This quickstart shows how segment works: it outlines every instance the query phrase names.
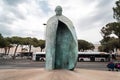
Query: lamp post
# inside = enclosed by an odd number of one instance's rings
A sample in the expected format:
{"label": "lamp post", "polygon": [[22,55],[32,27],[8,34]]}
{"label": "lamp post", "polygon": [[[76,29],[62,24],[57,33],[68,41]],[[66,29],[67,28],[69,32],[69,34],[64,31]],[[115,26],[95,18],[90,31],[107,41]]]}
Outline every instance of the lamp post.
{"label": "lamp post", "polygon": [[44,23],[42,24],[45,26],[48,24]]}
{"label": "lamp post", "polygon": [[[45,26],[46,29],[47,24],[45,23],[42,24]],[[44,49],[45,51],[46,49],[46,45]],[[46,35],[46,31],[44,34]],[[45,40],[46,42],[46,39]]]}

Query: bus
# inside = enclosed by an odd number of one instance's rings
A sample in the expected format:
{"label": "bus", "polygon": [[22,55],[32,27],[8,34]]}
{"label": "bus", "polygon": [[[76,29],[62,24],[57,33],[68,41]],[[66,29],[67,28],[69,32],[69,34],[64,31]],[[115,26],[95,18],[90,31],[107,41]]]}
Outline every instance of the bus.
{"label": "bus", "polygon": [[45,61],[45,52],[37,52],[33,53],[33,55],[32,60],[35,61]]}
{"label": "bus", "polygon": [[78,52],[78,61],[82,61],[80,62],[85,61],[90,61],[94,62],[95,61],[99,61],[103,62],[106,61],[110,61],[110,59],[114,59],[115,61],[115,54],[111,54],[104,52]]}
{"label": "bus", "polygon": [[[110,61],[111,57],[112,59],[116,59],[115,54],[111,54],[104,52],[78,52],[78,59],[77,59],[79,63],[79,61],[83,62],[84,60],[84,62],[86,61],[90,61],[94,62],[95,61],[99,61],[103,62],[106,61]],[[37,52],[33,53],[33,55],[32,60],[37,61],[45,61],[45,52]]]}

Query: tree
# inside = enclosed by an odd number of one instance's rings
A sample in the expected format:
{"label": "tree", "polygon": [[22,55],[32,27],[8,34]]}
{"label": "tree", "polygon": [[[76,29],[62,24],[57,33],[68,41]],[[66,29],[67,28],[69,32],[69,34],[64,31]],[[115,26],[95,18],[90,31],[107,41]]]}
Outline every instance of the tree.
{"label": "tree", "polygon": [[12,44],[16,46],[15,49],[13,57],[14,60],[15,58],[17,49],[20,44],[22,44],[22,38],[20,37],[15,36],[10,39],[12,40],[10,40]]}
{"label": "tree", "polygon": [[115,34],[120,40],[120,23],[116,22],[111,22],[113,23],[108,23],[105,28],[107,29],[105,29],[108,33],[108,35]]}
{"label": "tree", "polygon": [[94,50],[95,46],[91,43],[89,43],[88,49],[93,50]]}
{"label": "tree", "polygon": [[113,11],[114,13],[113,17],[119,22],[120,22],[120,0],[116,1],[116,7],[113,7]]}
{"label": "tree", "polygon": [[107,52],[112,51],[114,52],[114,49],[118,50],[117,49],[119,48],[119,43],[118,39],[114,38],[115,37],[110,37],[108,41],[107,42],[103,39],[102,41],[101,39],[101,47],[100,45],[98,49],[100,50],[98,51],[103,51]]}
{"label": "tree", "polygon": [[6,45],[5,46],[5,50],[6,54],[9,54],[11,46],[12,48],[13,46],[6,37],[5,39],[4,37],[4,42]]}
{"label": "tree", "polygon": [[98,51],[103,52],[104,52],[104,48],[105,49],[103,45],[102,45],[98,47]]}
{"label": "tree", "polygon": [[3,43],[4,39],[2,35],[0,33],[0,48],[3,48],[4,44]]}
{"label": "tree", "polygon": [[5,54],[7,54],[7,51],[9,45],[10,47],[10,43],[5,39],[7,38],[4,38],[0,33],[0,48],[4,48]]}
{"label": "tree", "polygon": [[94,45],[93,44],[88,42],[84,40],[78,40],[78,49],[79,51],[92,50],[94,49]]}
{"label": "tree", "polygon": [[34,47],[40,47],[41,51],[42,53],[42,51],[45,47],[45,40],[37,40],[39,41],[35,40],[37,41],[34,43]]}
{"label": "tree", "polygon": [[5,38],[4,38],[7,42],[8,45],[7,46],[8,49],[7,54],[9,54],[10,50],[13,46],[11,43],[11,38],[7,37]]}
{"label": "tree", "polygon": [[27,52],[31,52],[31,46],[33,45],[33,41],[31,37],[27,37],[22,39],[22,44],[24,45],[28,45],[29,47],[29,51]]}
{"label": "tree", "polygon": [[6,47],[8,47],[8,51],[7,54],[9,54],[10,50],[13,46],[14,45],[10,44]]}
{"label": "tree", "polygon": [[[104,49],[102,50],[109,52],[110,48],[112,51],[114,47],[115,48],[120,49],[120,44],[119,46],[120,42],[120,0],[116,1],[116,7],[113,7],[113,12],[114,12],[113,16],[115,20],[116,18],[117,22],[112,22],[105,25],[107,26],[105,26],[101,29],[102,37],[103,35],[103,40],[101,40],[102,47],[101,45],[102,48],[100,49]],[[113,34],[117,36],[117,38],[116,39],[112,39],[111,36],[111,34]],[[117,44],[116,46],[114,45]]]}
{"label": "tree", "polygon": [[39,41],[39,45],[41,49],[41,53],[42,51],[45,47],[45,40],[39,40],[38,43]]}
{"label": "tree", "polygon": [[35,47],[39,47],[38,43],[39,43],[38,39],[36,38],[31,39],[33,40],[33,46]]}

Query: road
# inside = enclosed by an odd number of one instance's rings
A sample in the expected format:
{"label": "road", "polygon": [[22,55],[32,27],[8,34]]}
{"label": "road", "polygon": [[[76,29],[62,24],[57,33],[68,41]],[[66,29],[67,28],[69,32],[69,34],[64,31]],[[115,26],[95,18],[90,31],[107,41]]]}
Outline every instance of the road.
{"label": "road", "polygon": [[106,66],[108,62],[78,62],[76,67],[79,68],[84,69],[97,70],[106,70],[104,71],[108,70]]}
{"label": "road", "polygon": [[[38,61],[26,60],[0,60],[0,69],[21,69],[36,68],[44,68],[45,66],[45,62],[38,62],[40,61],[36,62]],[[107,70],[106,65],[108,62],[77,62],[77,63],[76,67],[79,68],[83,69],[98,70],[105,70],[103,71]]]}

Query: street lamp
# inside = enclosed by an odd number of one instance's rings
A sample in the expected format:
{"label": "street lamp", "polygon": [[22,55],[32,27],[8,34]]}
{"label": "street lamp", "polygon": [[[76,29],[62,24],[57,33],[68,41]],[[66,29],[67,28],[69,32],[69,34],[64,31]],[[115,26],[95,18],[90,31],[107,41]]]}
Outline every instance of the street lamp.
{"label": "street lamp", "polygon": [[45,26],[48,24],[44,23],[42,24]]}

